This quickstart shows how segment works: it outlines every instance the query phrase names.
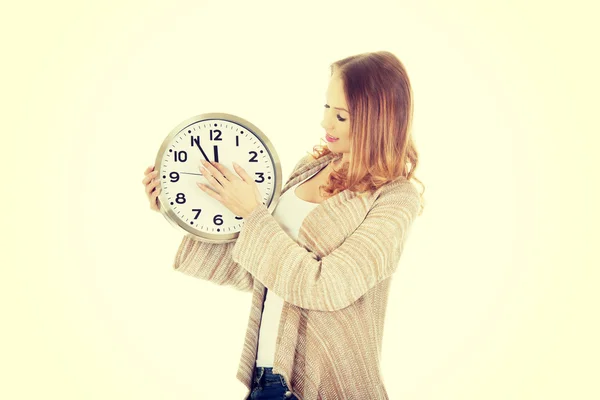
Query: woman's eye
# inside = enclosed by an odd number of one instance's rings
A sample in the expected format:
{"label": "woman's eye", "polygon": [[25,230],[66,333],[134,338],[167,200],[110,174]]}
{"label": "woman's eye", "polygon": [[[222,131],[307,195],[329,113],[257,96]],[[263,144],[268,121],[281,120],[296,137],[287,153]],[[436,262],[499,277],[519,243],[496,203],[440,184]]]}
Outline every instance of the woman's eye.
{"label": "woman's eye", "polygon": [[[338,113],[337,118],[340,122],[343,122],[347,120],[343,118],[342,118]],[[324,106],[325,108],[329,108],[331,107],[327,104],[325,104]]]}

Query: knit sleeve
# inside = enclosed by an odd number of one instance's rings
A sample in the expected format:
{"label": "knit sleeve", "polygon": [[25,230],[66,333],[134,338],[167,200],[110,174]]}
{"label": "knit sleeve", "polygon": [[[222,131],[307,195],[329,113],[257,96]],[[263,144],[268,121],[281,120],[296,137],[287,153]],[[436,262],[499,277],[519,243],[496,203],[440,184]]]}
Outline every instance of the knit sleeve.
{"label": "knit sleeve", "polygon": [[409,229],[419,209],[419,200],[417,191],[402,189],[379,196],[360,225],[341,245],[322,258],[299,245],[285,233],[264,205],[260,205],[246,218],[239,236],[232,250],[232,259],[258,279],[268,288],[288,302],[303,308],[325,311],[333,311],[344,308],[350,305],[381,281],[391,276],[397,267]]}
{"label": "knit sleeve", "polygon": [[[217,243],[210,243],[198,240],[189,235],[185,235],[182,240],[177,251],[173,265],[173,269],[190,276],[209,281],[219,285],[226,285],[242,291],[252,291],[254,278],[251,273],[239,266],[232,258],[231,254],[235,242],[225,243],[221,244]],[[288,182],[295,171],[313,158],[309,154],[301,158],[296,164],[287,180]]]}
{"label": "knit sleeve", "polygon": [[210,243],[197,240],[187,235],[183,237],[176,254],[173,266],[174,270],[178,271],[190,276],[209,281],[219,285],[226,285],[242,291],[252,291],[254,278],[249,272],[242,268],[235,262],[231,259],[231,251],[234,243]]}

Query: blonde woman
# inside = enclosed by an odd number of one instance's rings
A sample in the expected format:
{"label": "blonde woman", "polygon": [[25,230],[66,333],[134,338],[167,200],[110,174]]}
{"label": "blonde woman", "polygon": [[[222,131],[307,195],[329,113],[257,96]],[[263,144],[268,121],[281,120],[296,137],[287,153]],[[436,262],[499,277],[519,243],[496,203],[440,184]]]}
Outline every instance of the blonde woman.
{"label": "blonde woman", "polygon": [[[384,320],[391,279],[398,265],[411,225],[423,208],[423,196],[412,182],[418,162],[418,154],[411,134],[412,94],[410,83],[403,64],[392,53],[381,51],[351,56],[333,63],[321,123],[326,142],[298,161],[283,188],[279,203],[272,215],[260,200],[255,183],[241,167],[228,168],[217,163],[203,165],[208,185],[198,183],[199,188],[245,220],[236,242],[213,245],[184,236],[175,256],[174,269],[191,276],[253,293],[245,340],[236,377],[248,388],[245,399],[352,400],[389,399],[380,370]],[[156,172],[149,166],[143,180],[151,208],[159,211]]]}

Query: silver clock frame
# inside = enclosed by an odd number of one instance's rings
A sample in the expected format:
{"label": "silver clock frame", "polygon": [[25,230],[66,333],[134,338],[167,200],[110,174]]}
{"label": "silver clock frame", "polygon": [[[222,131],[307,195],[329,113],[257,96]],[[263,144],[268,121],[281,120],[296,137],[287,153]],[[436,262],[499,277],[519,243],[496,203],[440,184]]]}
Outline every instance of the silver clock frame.
{"label": "silver clock frame", "polygon": [[[277,205],[281,194],[283,180],[280,159],[273,144],[263,132],[256,126],[245,119],[235,115],[221,112],[211,112],[197,115],[189,118],[183,121],[173,128],[164,140],[158,151],[155,162],[155,170],[159,171],[157,176],[160,181],[161,193],[159,194],[160,206],[160,212],[175,228],[179,230],[185,235],[204,242],[222,244],[236,241],[240,233],[238,232],[227,234],[213,234],[200,231],[180,220],[168,204],[166,196],[162,190],[162,169],[166,166],[161,165],[164,153],[168,148],[169,144],[176,135],[187,127],[205,120],[221,120],[227,122],[233,122],[243,127],[260,140],[266,149],[273,163],[275,175],[274,191],[267,206],[268,211],[272,213]],[[240,162],[237,163],[243,166],[246,161]],[[201,192],[200,187],[197,191]]]}

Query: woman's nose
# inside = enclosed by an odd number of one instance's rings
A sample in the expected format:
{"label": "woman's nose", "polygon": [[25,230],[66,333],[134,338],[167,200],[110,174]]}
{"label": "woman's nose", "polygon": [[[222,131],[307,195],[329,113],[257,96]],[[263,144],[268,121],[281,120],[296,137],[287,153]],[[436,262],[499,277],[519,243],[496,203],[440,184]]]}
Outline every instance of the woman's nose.
{"label": "woman's nose", "polygon": [[322,120],[321,123],[321,125],[325,130],[330,131],[332,130],[332,126],[331,121],[328,117],[329,116],[325,115]]}

